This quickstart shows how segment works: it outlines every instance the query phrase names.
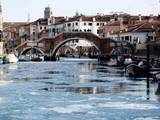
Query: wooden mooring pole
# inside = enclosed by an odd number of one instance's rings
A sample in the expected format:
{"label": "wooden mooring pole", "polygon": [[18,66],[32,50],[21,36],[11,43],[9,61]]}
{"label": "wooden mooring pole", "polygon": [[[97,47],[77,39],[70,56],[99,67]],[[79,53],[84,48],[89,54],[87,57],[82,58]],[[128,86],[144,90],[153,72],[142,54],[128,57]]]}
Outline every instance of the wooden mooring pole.
{"label": "wooden mooring pole", "polygon": [[150,44],[149,46],[150,39],[148,35],[147,40],[146,44],[147,42],[146,49],[147,63],[147,91],[146,89],[147,95],[147,99],[150,99],[149,95],[150,97]]}

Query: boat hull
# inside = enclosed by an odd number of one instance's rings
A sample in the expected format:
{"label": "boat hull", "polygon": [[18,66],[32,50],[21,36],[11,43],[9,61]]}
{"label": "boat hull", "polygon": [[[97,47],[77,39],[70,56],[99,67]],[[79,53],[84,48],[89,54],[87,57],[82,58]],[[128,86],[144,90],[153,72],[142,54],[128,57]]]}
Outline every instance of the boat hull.
{"label": "boat hull", "polygon": [[145,77],[147,74],[147,70],[143,68],[138,66],[139,65],[133,64],[129,65],[126,67],[126,73],[127,73],[129,77]]}

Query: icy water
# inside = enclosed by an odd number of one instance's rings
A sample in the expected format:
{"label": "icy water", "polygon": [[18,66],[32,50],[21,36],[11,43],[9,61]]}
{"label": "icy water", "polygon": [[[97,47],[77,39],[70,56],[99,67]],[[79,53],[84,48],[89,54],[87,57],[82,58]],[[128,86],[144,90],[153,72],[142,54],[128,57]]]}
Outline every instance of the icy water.
{"label": "icy water", "polygon": [[1,65],[0,68],[0,120],[160,120],[160,97],[155,95],[155,92],[157,88],[157,84],[150,84],[150,93],[151,94],[147,95],[146,90],[146,81],[142,79],[135,80],[125,77],[123,70],[114,68],[110,68],[104,65],[100,65],[95,61],[75,61],[70,61],[53,62],[35,63],[31,62],[27,63],[21,63],[9,65]]}

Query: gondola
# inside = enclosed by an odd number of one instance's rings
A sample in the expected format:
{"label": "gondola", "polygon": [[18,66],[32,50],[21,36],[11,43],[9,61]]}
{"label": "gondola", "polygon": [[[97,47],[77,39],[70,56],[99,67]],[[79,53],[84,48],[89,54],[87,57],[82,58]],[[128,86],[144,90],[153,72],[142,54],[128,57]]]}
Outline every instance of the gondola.
{"label": "gondola", "polygon": [[126,66],[125,70],[128,76],[131,77],[145,77],[146,76],[148,72],[147,71],[147,67],[146,62],[142,61],[137,65],[138,64],[131,64],[127,66]]}
{"label": "gondola", "polygon": [[147,74],[147,70],[142,67],[139,66],[135,64],[131,64],[127,66],[126,69],[126,73],[127,73],[129,77],[145,77]]}

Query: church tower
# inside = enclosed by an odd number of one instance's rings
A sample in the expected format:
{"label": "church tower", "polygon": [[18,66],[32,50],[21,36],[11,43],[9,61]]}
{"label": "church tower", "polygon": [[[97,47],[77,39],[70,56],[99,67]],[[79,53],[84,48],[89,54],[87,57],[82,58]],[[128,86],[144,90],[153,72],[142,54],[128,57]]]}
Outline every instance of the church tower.
{"label": "church tower", "polygon": [[52,12],[50,7],[46,7],[44,11],[44,18],[46,19],[51,17],[52,16]]}

